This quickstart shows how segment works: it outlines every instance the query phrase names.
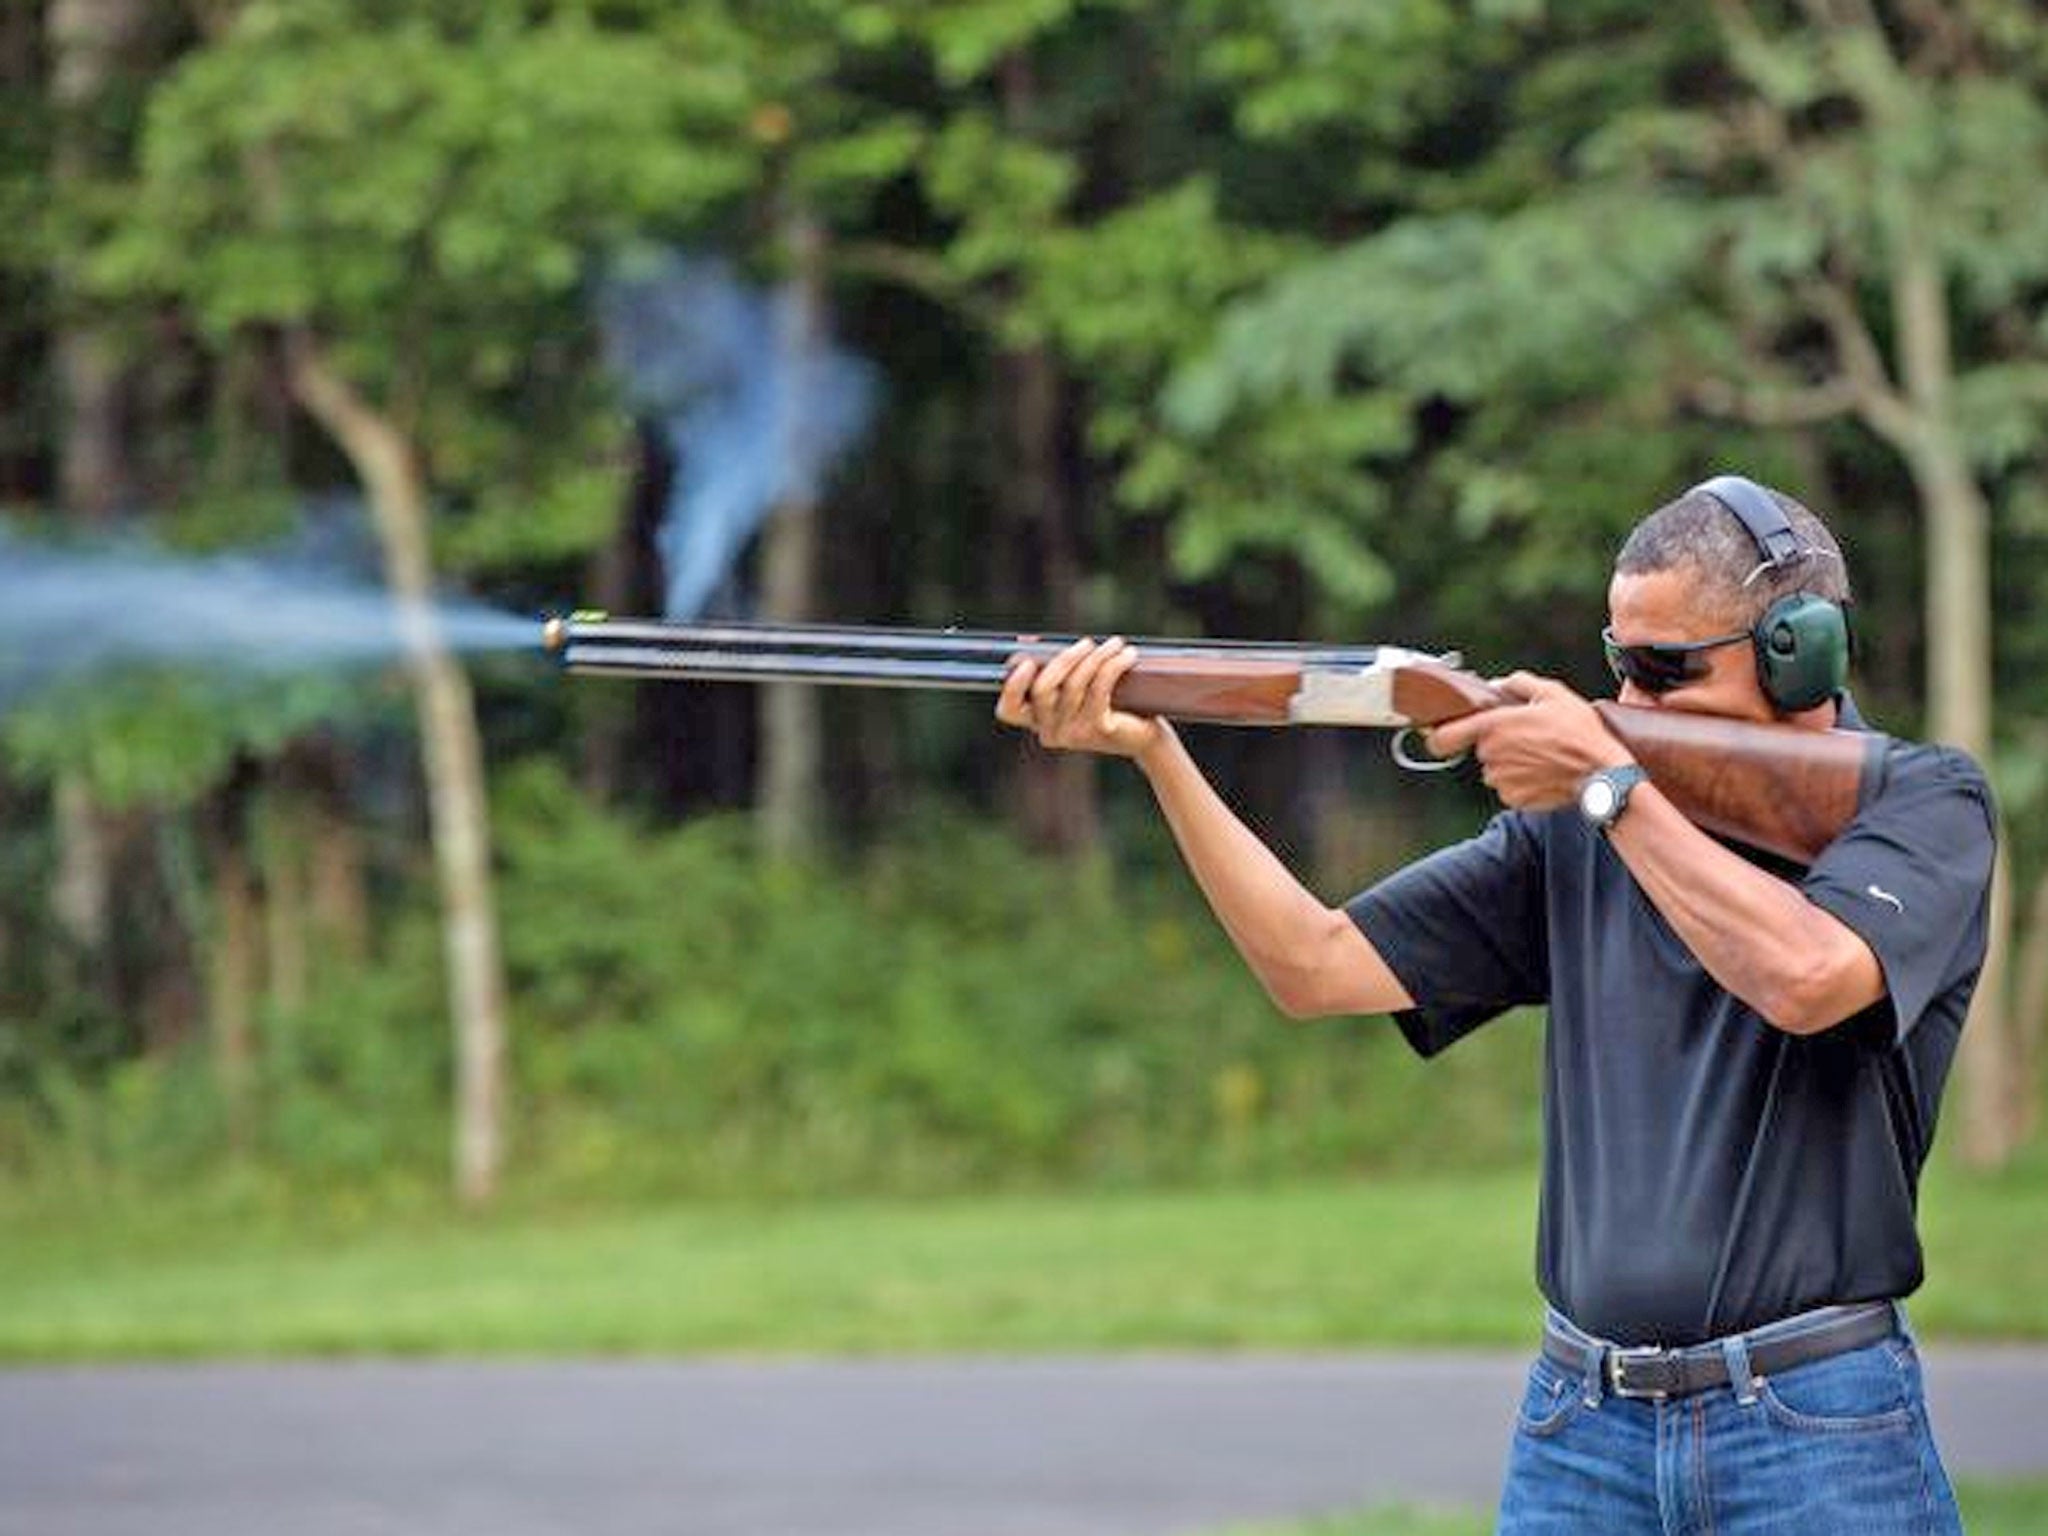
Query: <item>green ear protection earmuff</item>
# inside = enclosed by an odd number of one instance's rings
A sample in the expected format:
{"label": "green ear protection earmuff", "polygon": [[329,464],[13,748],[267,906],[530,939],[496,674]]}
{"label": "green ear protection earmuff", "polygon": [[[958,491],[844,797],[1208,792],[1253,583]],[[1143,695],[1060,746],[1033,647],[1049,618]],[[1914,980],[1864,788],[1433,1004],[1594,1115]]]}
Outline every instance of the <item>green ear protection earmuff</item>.
{"label": "green ear protection earmuff", "polygon": [[[1794,713],[1818,706],[1835,695],[1846,681],[1850,653],[1850,630],[1843,606],[1811,592],[1793,592],[1773,603],[1752,630],[1759,680],[1767,698],[1779,712]],[[1765,488],[1745,478],[1731,475],[1712,478],[1687,493],[1708,495],[1741,521],[1756,543],[1765,568],[1787,564],[1811,555],[1800,543],[1783,508]]]}

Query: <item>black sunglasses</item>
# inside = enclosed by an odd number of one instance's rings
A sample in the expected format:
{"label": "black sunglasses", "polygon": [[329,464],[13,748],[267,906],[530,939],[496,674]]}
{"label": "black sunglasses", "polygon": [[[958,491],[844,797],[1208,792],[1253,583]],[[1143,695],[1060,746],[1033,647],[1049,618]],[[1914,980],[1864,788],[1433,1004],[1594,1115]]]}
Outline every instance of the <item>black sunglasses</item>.
{"label": "black sunglasses", "polygon": [[1616,680],[1631,683],[1650,695],[1660,695],[1705,676],[1710,669],[1703,653],[1752,639],[1747,631],[1692,642],[1625,645],[1616,640],[1611,626],[1601,632],[1606,661]]}

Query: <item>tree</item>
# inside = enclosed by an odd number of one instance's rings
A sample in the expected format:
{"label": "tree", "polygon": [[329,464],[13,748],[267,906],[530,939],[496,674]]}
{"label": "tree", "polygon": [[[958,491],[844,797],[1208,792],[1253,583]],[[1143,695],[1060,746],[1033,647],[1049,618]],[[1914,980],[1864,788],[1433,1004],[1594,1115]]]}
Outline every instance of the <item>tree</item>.
{"label": "tree", "polygon": [[[506,1010],[492,900],[483,766],[470,687],[435,621],[434,505],[465,510],[468,540],[491,518],[511,524],[501,544],[562,537],[533,507],[571,501],[575,538],[592,543],[615,488],[590,474],[609,426],[577,297],[591,258],[638,231],[683,220],[730,193],[746,173],[729,86],[643,33],[607,31],[577,5],[535,7],[492,0],[437,8],[431,19],[377,0],[322,0],[286,8],[255,1],[208,10],[208,42],[180,63],[152,100],[130,222],[101,255],[101,279],[124,291],[169,293],[221,340],[253,328],[274,336],[294,398],[343,454],[370,507],[406,639],[425,759],[457,1049],[454,1163],[459,1194],[474,1203],[493,1193],[503,1155]],[[502,494],[523,477],[533,488],[512,502]]]}
{"label": "tree", "polygon": [[[134,0],[55,0],[48,10],[50,141],[48,199],[56,224],[85,220],[123,169],[134,117],[132,92],[124,86],[149,36],[149,7]],[[121,327],[80,285],[74,265],[58,259],[49,268],[53,304],[51,349],[56,391],[56,500],[66,518],[101,528],[137,502],[137,475],[124,418],[134,361]],[[113,954],[115,895],[122,863],[135,864],[137,852],[156,832],[147,818],[119,818],[95,800],[85,776],[68,768],[55,774],[52,796],[60,854],[51,890],[52,911],[77,958],[80,990],[112,996],[120,968]],[[168,1039],[182,1032],[182,1024],[161,1033]]]}

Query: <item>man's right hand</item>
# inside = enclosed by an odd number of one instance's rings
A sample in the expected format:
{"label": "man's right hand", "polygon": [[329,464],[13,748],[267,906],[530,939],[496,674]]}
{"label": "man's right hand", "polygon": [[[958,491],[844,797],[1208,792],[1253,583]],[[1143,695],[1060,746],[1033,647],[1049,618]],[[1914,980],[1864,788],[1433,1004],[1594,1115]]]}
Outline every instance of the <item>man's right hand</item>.
{"label": "man's right hand", "polygon": [[1084,637],[1045,661],[1022,656],[1010,671],[995,707],[997,720],[1033,732],[1043,747],[1141,758],[1170,738],[1164,721],[1115,709],[1110,700],[1117,683],[1136,664],[1140,654],[1119,637],[1099,644]]}

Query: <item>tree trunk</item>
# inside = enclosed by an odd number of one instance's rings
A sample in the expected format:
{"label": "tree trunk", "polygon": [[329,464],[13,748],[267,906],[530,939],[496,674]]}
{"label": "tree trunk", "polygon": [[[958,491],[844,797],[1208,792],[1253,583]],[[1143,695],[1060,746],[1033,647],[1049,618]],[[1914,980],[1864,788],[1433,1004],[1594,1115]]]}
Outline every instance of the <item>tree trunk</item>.
{"label": "tree trunk", "polygon": [[1928,721],[1930,736],[1988,761],[1992,732],[1989,536],[1990,513],[1986,500],[1964,461],[1961,447],[1945,424],[1927,417],[1920,447],[1910,461],[1924,511],[1924,550],[1927,574],[1927,655]]}
{"label": "tree trunk", "polygon": [[368,957],[370,946],[370,910],[362,835],[350,816],[344,791],[345,762],[337,745],[297,746],[287,760],[295,765],[296,782],[303,785],[308,844],[311,931],[317,940],[318,954],[327,965],[356,966]]}
{"label": "tree trunk", "polygon": [[[1927,573],[1929,734],[1988,763],[1992,736],[1992,668],[1989,506],[1967,462],[1954,422],[1953,353],[1942,273],[1920,230],[1903,230],[1891,272],[1902,381],[1919,427],[1905,449],[1923,506]],[[2002,838],[1993,884],[1989,950],[1959,1050],[1961,1114],[1959,1150],[1976,1167],[2003,1164],[2017,1148],[2028,1115],[2029,1098],[2006,997],[2009,882]]]}
{"label": "tree trunk", "polygon": [[[755,795],[765,851],[777,858],[802,858],[816,851],[821,837],[824,745],[821,696],[817,687],[772,682],[761,689],[762,730]],[[762,615],[770,623],[799,623],[816,618],[819,515],[814,489],[808,487],[773,511],[764,529],[761,573]],[[798,360],[821,350],[827,333],[823,269],[824,231],[808,213],[797,209],[784,218],[783,240],[791,271],[790,290],[793,297],[779,342],[789,360]]]}
{"label": "tree trunk", "polygon": [[247,768],[235,773],[201,810],[201,837],[209,850],[214,908],[208,970],[208,1020],[216,1078],[225,1101],[231,1140],[238,1149],[248,1143],[250,1096],[255,1060],[255,1015],[261,968],[262,899],[254,867],[248,853],[247,802],[255,774]]}
{"label": "tree trunk", "polygon": [[[2040,1069],[2039,1049],[2044,1029],[2048,1024],[2048,871],[2044,871],[2035,883],[2026,918],[2015,946],[2018,956],[2012,1015],[2022,1077],[2029,1085],[2038,1085]],[[2031,1134],[2038,1117],[2038,1100],[2030,1094],[2021,1107],[2021,1135]]]}
{"label": "tree trunk", "polygon": [[167,814],[148,812],[132,816],[122,863],[117,865],[116,912],[113,928],[113,955],[126,984],[121,997],[122,1015],[138,1025],[146,1054],[167,1058],[201,1035],[206,1013],[202,917],[184,873],[184,833]]}
{"label": "tree trunk", "polygon": [[264,937],[271,1004],[287,1016],[303,1011],[310,995],[308,828],[298,789],[288,771],[275,776],[262,817],[261,853],[264,891]]}
{"label": "tree trunk", "polygon": [[214,866],[218,929],[213,946],[210,1019],[216,1075],[226,1104],[230,1138],[237,1148],[247,1147],[249,1136],[249,1101],[255,1061],[255,1000],[258,984],[260,903],[256,881],[244,848],[225,844]]}
{"label": "tree trunk", "polygon": [[[132,472],[122,424],[122,384],[127,361],[115,336],[89,314],[72,272],[62,266],[53,273],[59,319],[51,345],[63,422],[58,443],[58,492],[66,512],[97,522],[132,501]],[[50,95],[54,110],[51,167],[53,188],[59,197],[75,195],[107,168],[112,157],[94,119],[124,56],[149,15],[142,0],[51,0],[46,21],[51,66]]]}
{"label": "tree trunk", "polygon": [[[1988,762],[1991,740],[1988,533],[1989,511],[1951,436],[1933,427],[1912,462],[1924,509],[1928,579],[1927,648],[1930,736]],[[2009,862],[2002,835],[1994,869],[1987,955],[1958,1049],[1959,1153],[1971,1166],[1997,1167],[2009,1160],[2022,1140],[2033,1096],[2023,1065],[2015,1019],[2008,1005],[2008,961],[2012,931]]]}
{"label": "tree trunk", "polygon": [[505,990],[492,891],[486,788],[473,696],[466,675],[444,642],[433,605],[426,484],[416,451],[398,426],[371,406],[333,367],[313,336],[299,331],[287,339],[294,393],[345,452],[368,494],[410,668],[425,758],[430,819],[441,893],[451,1004],[457,1036],[453,1159],[457,1194],[468,1205],[484,1204],[496,1191],[504,1154],[507,1036]]}
{"label": "tree trunk", "polygon": [[59,775],[54,784],[53,803],[57,865],[50,892],[51,906],[59,928],[87,955],[101,953],[110,937],[112,842],[109,824],[84,781],[74,775]]}
{"label": "tree trunk", "polygon": [[[132,467],[121,425],[124,360],[116,338],[90,314],[71,270],[61,264],[50,273],[56,302],[51,354],[58,403],[57,494],[63,515],[90,525],[104,524],[132,498]],[[53,109],[50,172],[54,195],[76,197],[106,168],[109,156],[95,128],[95,114],[147,9],[139,0],[51,0],[45,21],[50,64],[50,98]],[[109,999],[115,990],[109,950],[114,858],[118,848],[108,817],[81,776],[60,771],[55,788],[57,874],[51,893],[53,915],[83,962],[80,984]]]}

